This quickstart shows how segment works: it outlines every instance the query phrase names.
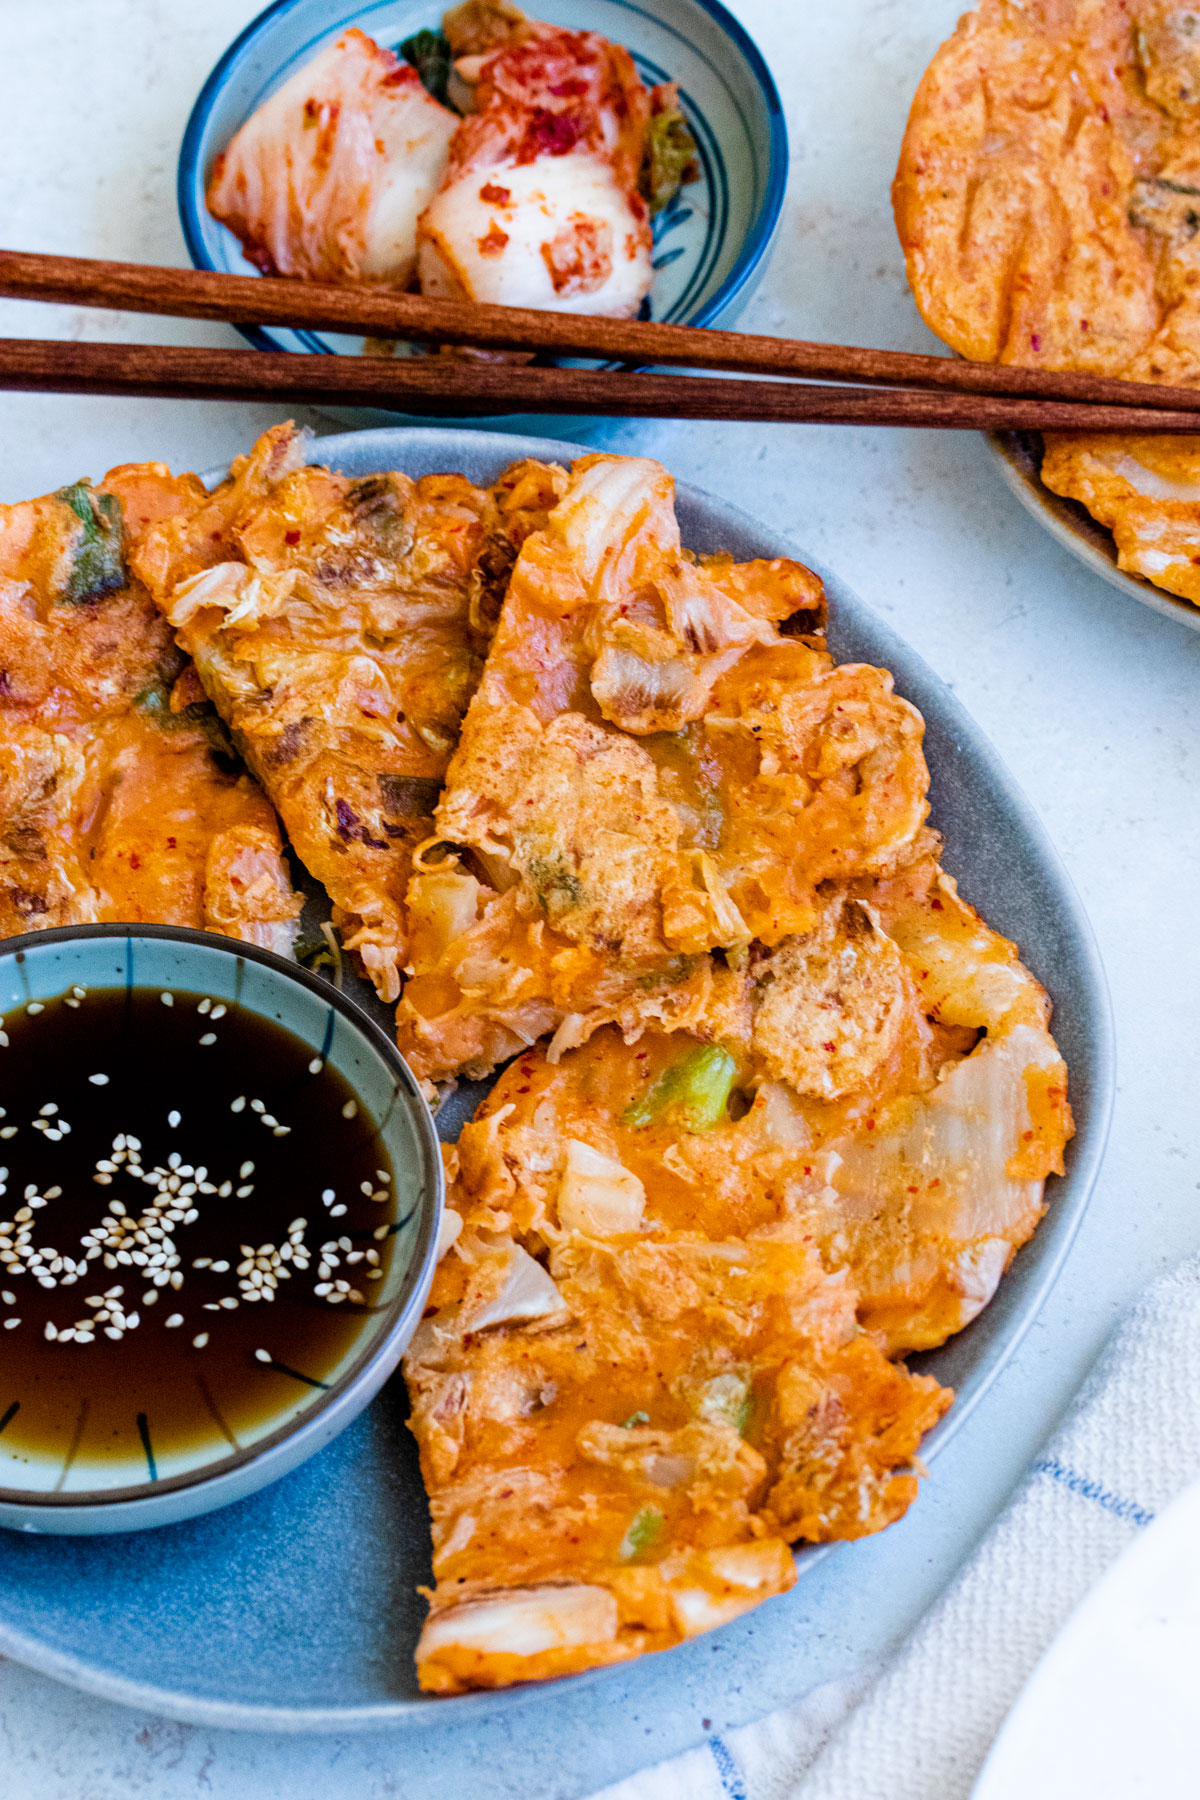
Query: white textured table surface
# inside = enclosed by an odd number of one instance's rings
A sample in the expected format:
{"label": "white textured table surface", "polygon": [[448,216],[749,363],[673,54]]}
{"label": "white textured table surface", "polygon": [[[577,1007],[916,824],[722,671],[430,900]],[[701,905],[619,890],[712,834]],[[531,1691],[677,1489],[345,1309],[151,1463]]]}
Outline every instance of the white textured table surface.
{"label": "white textured table surface", "polygon": [[[924,1608],[1007,1494],[1126,1300],[1143,1282],[1200,1244],[1200,1158],[1194,1138],[1200,1071],[1200,960],[1195,951],[1195,895],[1200,887],[1200,638],[1128,601],[1076,566],[1007,495],[980,440],[956,435],[702,425],[614,429],[607,441],[660,455],[677,473],[742,505],[825,559],[896,625],[958,693],[996,743],[1046,821],[1090,912],[1113,986],[1121,1083],[1108,1160],[1088,1217],[1055,1293],[1004,1376],[940,1459],[920,1503],[900,1528],[826,1559],[797,1590],[796,1628],[805,1663],[711,1727],[740,1722],[893,1641]],[[29,249],[184,262],[173,197],[177,145],[190,104],[213,61],[257,9],[253,0],[0,0],[0,242]],[[593,1741],[549,1747],[537,1781],[528,1779],[529,1712],[512,1714],[508,1741],[490,1733],[484,1772],[459,1733],[290,1740],[213,1732],[132,1715],[0,1662],[0,1793],[15,1800],[185,1800],[339,1800],[344,1797],[573,1796],[697,1739],[709,1720],[690,1710],[596,1730]],[[765,284],[744,322],[748,328],[916,349],[929,342],[908,297],[886,196],[911,92],[932,49],[954,26],[960,0],[735,0],[734,8],[761,44],[787,102],[793,161],[784,228]],[[24,498],[125,460],[154,458],[197,469],[227,460],[276,415],[261,406],[0,395],[0,501]],[[233,343],[226,329],[0,303],[0,334]]]}

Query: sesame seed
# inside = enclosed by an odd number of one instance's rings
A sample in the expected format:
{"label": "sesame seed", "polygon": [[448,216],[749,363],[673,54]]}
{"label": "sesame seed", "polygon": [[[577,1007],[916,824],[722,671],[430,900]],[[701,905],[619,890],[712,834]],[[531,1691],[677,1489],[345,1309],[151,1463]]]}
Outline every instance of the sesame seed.
{"label": "sesame seed", "polygon": [[15,1295],[9,1290],[0,1291],[0,1301],[7,1305],[11,1305],[15,1304]]}
{"label": "sesame seed", "polygon": [[63,1189],[59,1186],[55,1185],[46,1189],[44,1198],[47,1200],[55,1199],[61,1196]]}
{"label": "sesame seed", "polygon": [[209,1334],[206,1332],[202,1332],[192,1339],[192,1346],[197,1349],[201,1349],[205,1347],[209,1340]]}
{"label": "sesame seed", "polygon": [[59,1110],[56,1103],[50,1102],[42,1106],[39,1110],[40,1116],[47,1117],[55,1115]]}
{"label": "sesame seed", "polygon": [[167,1317],[164,1322],[165,1328],[175,1328],[183,1324],[183,1315],[177,1312]]}
{"label": "sesame seed", "polygon": [[251,1099],[250,1104],[251,1109],[257,1113],[261,1114],[265,1112],[265,1103],[259,1099]]}
{"label": "sesame seed", "polygon": [[104,1335],[114,1341],[118,1341],[123,1334],[121,1330],[115,1326],[110,1325],[104,1327]]}
{"label": "sesame seed", "polygon": [[210,997],[205,997],[200,1002],[197,1009],[198,1013],[202,1014],[207,1014],[210,1010],[212,1006],[212,1001]]}
{"label": "sesame seed", "polygon": [[244,1180],[254,1173],[255,1165],[253,1161],[247,1160],[241,1164],[239,1171],[240,1178]]}
{"label": "sesame seed", "polygon": [[10,1318],[4,1322],[4,1328],[7,1330],[15,1329],[21,1323],[20,1318]]}
{"label": "sesame seed", "polygon": [[177,1290],[182,1287],[184,1278],[182,1272],[178,1270],[175,1270],[170,1273],[169,1280],[170,1284],[173,1289]]}
{"label": "sesame seed", "polygon": [[246,1096],[238,1096],[231,1104],[231,1111],[235,1113],[239,1113],[245,1109],[246,1103]]}
{"label": "sesame seed", "polygon": [[26,1009],[27,1014],[36,1016],[44,1010],[43,1004],[35,1001],[29,1003]]}
{"label": "sesame seed", "polygon": [[211,1266],[214,1273],[222,1273],[227,1272],[230,1266],[229,1262],[224,1259],[219,1261],[214,1261]]}
{"label": "sesame seed", "polygon": [[330,1217],[338,1217],[342,1216],[346,1213],[347,1209],[343,1203],[330,1208]]}
{"label": "sesame seed", "polygon": [[71,990],[72,996],[78,999],[83,999],[86,995],[86,989],[80,985],[74,985]]}
{"label": "sesame seed", "polygon": [[240,1199],[248,1197],[254,1191],[253,1184],[248,1183],[240,1186],[236,1190],[236,1197]]}
{"label": "sesame seed", "polygon": [[315,1056],[308,1065],[308,1069],[311,1074],[318,1074],[322,1071],[324,1066],[323,1059],[319,1056]]}
{"label": "sesame seed", "polygon": [[279,1125],[273,1129],[272,1135],[278,1138],[290,1134],[291,1128],[287,1126]]}
{"label": "sesame seed", "polygon": [[160,998],[163,1005],[169,1007],[173,1006],[174,1002],[174,997],[172,993],[168,992],[161,992]]}
{"label": "sesame seed", "polygon": [[358,1109],[357,1102],[351,1098],[345,1104],[342,1109],[342,1116],[348,1120],[352,1119],[357,1115]]}
{"label": "sesame seed", "polygon": [[88,1078],[89,1082],[94,1085],[101,1086],[107,1085],[110,1079],[108,1075],[101,1072],[91,1074]]}
{"label": "sesame seed", "polygon": [[156,1304],[159,1296],[157,1290],[151,1288],[142,1294],[142,1304],[148,1307]]}
{"label": "sesame seed", "polygon": [[264,1363],[270,1363],[272,1360],[270,1353],[260,1347],[254,1353],[257,1360]]}
{"label": "sesame seed", "polygon": [[211,1017],[214,1022],[218,1020],[226,1014],[227,1009],[224,1004],[219,1003],[212,1008]]}
{"label": "sesame seed", "polygon": [[9,1139],[15,1136],[19,1128],[12,1125],[0,1128],[0,1138]]}
{"label": "sesame seed", "polygon": [[45,1326],[44,1335],[47,1340],[52,1341],[56,1339],[58,1335],[57,1329],[52,1321],[47,1321]]}
{"label": "sesame seed", "polygon": [[322,1191],[321,1199],[326,1204],[330,1204],[336,1199],[335,1189],[327,1188]]}
{"label": "sesame seed", "polygon": [[81,1003],[77,998],[67,997],[64,1001],[65,1006],[72,1009],[77,1009]]}
{"label": "sesame seed", "polygon": [[181,1115],[178,1110],[172,1110],[168,1115],[168,1125],[172,1128],[178,1127],[181,1121]]}
{"label": "sesame seed", "polygon": [[217,1034],[209,1032],[202,1035],[198,1041],[201,1046],[209,1046],[217,1042]]}
{"label": "sesame seed", "polygon": [[374,1230],[372,1234],[374,1238],[378,1241],[385,1239],[389,1234],[391,1228],[387,1225],[382,1225]]}
{"label": "sesame seed", "polygon": [[386,1184],[391,1180],[390,1174],[382,1169],[377,1169],[376,1174],[379,1181]]}

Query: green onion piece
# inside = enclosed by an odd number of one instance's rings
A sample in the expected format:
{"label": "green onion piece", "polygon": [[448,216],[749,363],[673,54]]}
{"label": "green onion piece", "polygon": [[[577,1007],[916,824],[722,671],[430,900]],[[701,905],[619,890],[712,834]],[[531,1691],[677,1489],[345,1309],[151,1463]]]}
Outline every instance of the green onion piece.
{"label": "green onion piece", "polygon": [[83,480],[57,491],[55,497],[69,507],[83,527],[74,544],[71,568],[58,599],[65,604],[86,604],[125,587],[127,579],[124,561],[123,509],[118,497],[96,492]]}
{"label": "green onion piece", "polygon": [[665,1521],[661,1512],[656,1508],[648,1506],[641,1509],[632,1520],[620,1546],[620,1555],[627,1562],[643,1555],[655,1545],[663,1532]]}
{"label": "green onion piece", "polygon": [[442,104],[447,104],[447,92],[452,63],[451,49],[448,40],[440,31],[425,28],[400,44],[400,53],[416,71],[427,91]]}
{"label": "green onion piece", "polygon": [[638,1130],[673,1112],[679,1112],[688,1131],[699,1132],[714,1128],[724,1116],[737,1071],[737,1065],[730,1053],[717,1045],[698,1047],[667,1068],[644,1096],[630,1105],[623,1116],[624,1123]]}
{"label": "green onion piece", "polygon": [[648,1413],[638,1409],[622,1422],[622,1428],[627,1429],[648,1425],[650,1421]]}
{"label": "green onion piece", "polygon": [[191,704],[177,711],[172,710],[168,691],[164,683],[150,683],[135,696],[133,703],[140,711],[152,718],[164,730],[170,731],[194,728],[201,730],[215,756],[237,763],[237,755],[225,725],[213,706],[205,700]]}
{"label": "green onion piece", "polygon": [[684,182],[696,179],[698,174],[697,147],[682,111],[678,107],[658,112],[647,124],[643,162],[639,180],[640,190],[652,214],[657,214],[668,206]]}

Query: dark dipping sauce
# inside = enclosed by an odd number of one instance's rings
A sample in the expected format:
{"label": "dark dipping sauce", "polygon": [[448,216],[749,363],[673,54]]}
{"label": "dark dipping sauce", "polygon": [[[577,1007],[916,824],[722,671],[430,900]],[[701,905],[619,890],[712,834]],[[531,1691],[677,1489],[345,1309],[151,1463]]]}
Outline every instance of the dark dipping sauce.
{"label": "dark dipping sauce", "polygon": [[[231,1454],[293,1412],[301,1396],[315,1397],[363,1331],[388,1267],[394,1212],[393,1170],[370,1119],[346,1080],[329,1066],[314,1067],[313,1047],[257,1013],[195,993],[123,988],[82,990],[6,1015],[8,1046],[0,1049],[0,1131],[18,1129],[0,1140],[0,1340],[0,1489],[9,1458],[58,1464],[60,1486],[75,1463],[121,1463],[104,1480],[129,1486],[156,1477],[171,1458]],[[168,1166],[176,1154],[180,1189],[202,1182],[225,1192],[168,1192],[129,1171],[135,1155],[145,1175]],[[272,1298],[246,1299],[253,1278],[242,1246],[249,1246]],[[350,1287],[339,1303],[313,1290],[327,1281]],[[122,1160],[113,1142],[123,1134],[141,1145]],[[31,1251],[41,1251],[44,1286],[28,1265]],[[109,1165],[109,1182],[96,1182],[97,1163]],[[323,1259],[321,1246],[347,1239]]]}

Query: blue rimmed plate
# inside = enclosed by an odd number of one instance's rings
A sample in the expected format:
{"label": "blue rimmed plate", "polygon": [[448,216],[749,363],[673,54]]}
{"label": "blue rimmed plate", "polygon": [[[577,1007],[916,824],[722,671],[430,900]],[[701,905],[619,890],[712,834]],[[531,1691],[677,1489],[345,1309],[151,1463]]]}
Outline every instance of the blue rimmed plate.
{"label": "blue rimmed plate", "polygon": [[[782,205],[789,156],[782,107],[771,73],[750,37],[718,0],[541,0],[530,10],[557,25],[598,31],[628,48],[646,82],[676,81],[697,144],[700,173],[655,220],[654,279],[648,310],[653,319],[705,326],[729,323],[740,313],[761,278]],[[213,160],[261,103],[337,34],[352,24],[392,50],[419,29],[437,26],[445,7],[434,0],[277,0],[230,47],[205,83],[186,128],[178,169],[178,200],[191,260],[201,268],[254,276],[234,235],[208,212],[204,197]],[[238,328],[256,348],[360,354],[363,338],[325,332],[249,326]],[[520,419],[521,429],[561,432],[575,421]],[[514,429],[517,421],[484,415],[489,426]]]}
{"label": "blue rimmed plate", "polygon": [[[489,1748],[506,1755],[516,1709],[527,1709],[515,1728],[527,1734],[532,1762],[524,1792],[551,1792],[553,1759],[582,1722],[596,1734],[669,1712],[685,1694],[698,1716],[736,1711],[739,1696],[774,1694],[782,1664],[802,1672],[809,1647],[801,1628],[805,1584],[720,1631],[643,1662],[545,1686],[435,1700],[416,1691],[412,1655],[425,1607],[416,1590],[429,1576],[428,1516],[401,1382],[392,1382],[339,1440],[273,1487],[214,1515],[145,1535],[133,1563],[120,1539],[49,1543],[0,1532],[0,1652],[104,1697],[205,1725],[308,1732],[455,1726],[469,1730],[474,1785],[435,1789],[414,1776],[414,1792],[491,1792],[485,1773]],[[1054,1001],[1054,1031],[1069,1066],[1077,1135],[1068,1147],[1066,1178],[1052,1182],[1047,1216],[980,1317],[944,1347],[914,1362],[957,1390],[956,1404],[922,1450],[935,1455],[981,1399],[1032,1324],[1081,1222],[1103,1151],[1113,1090],[1112,1033],[1105,982],[1086,917],[1043,828],[981,731],[937,676],[843,581],[814,563],[827,585],[831,646],[839,659],[883,663],[926,720],[933,822],[945,836],[947,866],[996,927],[1014,940]],[[398,468],[416,476],[455,469],[484,484],[521,456],[577,456],[579,446],[445,428],[363,432],[315,441],[310,456],[354,476]],[[685,543],[697,551],[729,550],[740,559],[804,555],[803,549],[714,498],[681,485],[678,510]],[[468,1084],[438,1116],[439,1132],[451,1138],[477,1097]],[[801,1551],[800,1576],[850,1547]],[[970,1525],[957,1529],[965,1554]]]}

